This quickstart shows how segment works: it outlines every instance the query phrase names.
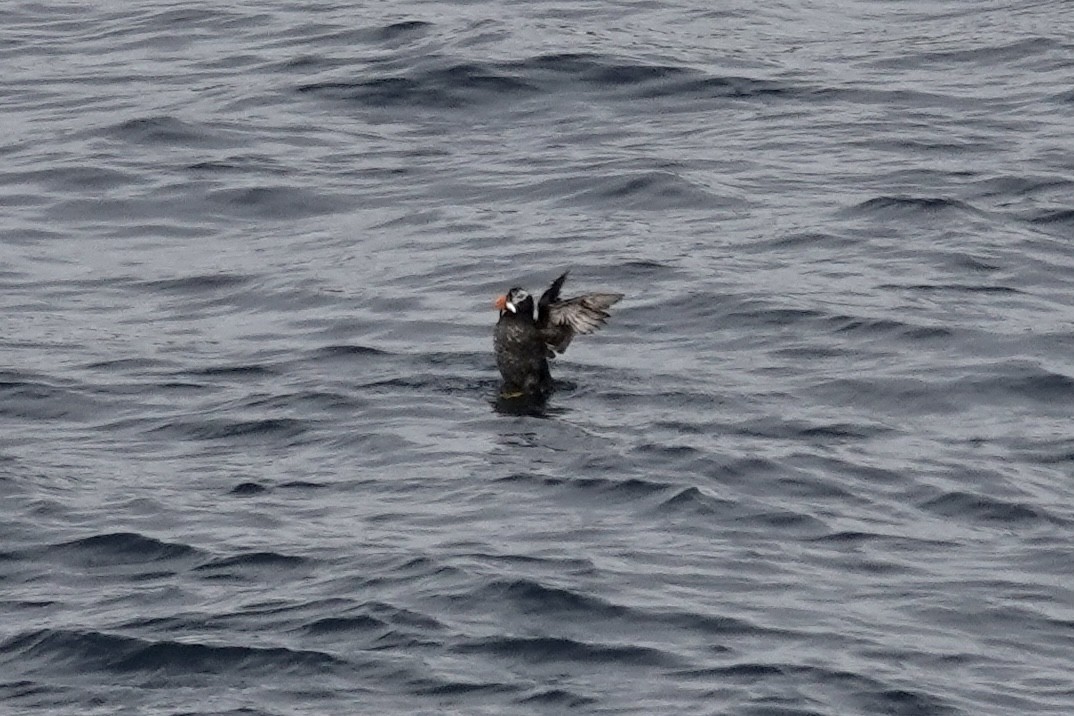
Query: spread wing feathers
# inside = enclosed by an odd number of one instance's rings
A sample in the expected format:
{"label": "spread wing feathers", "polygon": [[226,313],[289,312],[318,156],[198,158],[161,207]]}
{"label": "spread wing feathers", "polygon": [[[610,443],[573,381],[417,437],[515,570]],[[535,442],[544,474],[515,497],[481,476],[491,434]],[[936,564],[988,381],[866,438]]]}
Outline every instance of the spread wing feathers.
{"label": "spread wing feathers", "polygon": [[560,291],[570,271],[566,271],[557,278],[541,296],[538,303],[538,325],[547,325],[550,319],[549,312],[550,307],[559,300]]}
{"label": "spread wing feathers", "polygon": [[585,334],[593,332],[602,326],[610,315],[606,310],[620,300],[624,294],[612,293],[597,293],[585,295],[554,303],[548,306],[548,323],[542,327],[546,343],[558,353],[564,352],[575,334]]}

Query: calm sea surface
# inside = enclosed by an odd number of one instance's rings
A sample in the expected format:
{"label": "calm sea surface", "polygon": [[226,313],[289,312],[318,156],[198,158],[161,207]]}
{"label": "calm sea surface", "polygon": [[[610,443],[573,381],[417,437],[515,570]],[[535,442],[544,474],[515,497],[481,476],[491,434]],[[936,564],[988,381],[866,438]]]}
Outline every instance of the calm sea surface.
{"label": "calm sea surface", "polygon": [[[609,2],[45,2],[5,2],[0,14],[0,704],[3,714],[683,714],[769,716],[1072,714],[1074,703],[1074,6],[1065,2],[844,1],[753,3]],[[515,284],[537,291],[569,267],[568,293],[602,290],[626,293],[603,332],[578,339],[553,368],[560,388],[544,411],[518,415],[497,410],[491,299]]]}

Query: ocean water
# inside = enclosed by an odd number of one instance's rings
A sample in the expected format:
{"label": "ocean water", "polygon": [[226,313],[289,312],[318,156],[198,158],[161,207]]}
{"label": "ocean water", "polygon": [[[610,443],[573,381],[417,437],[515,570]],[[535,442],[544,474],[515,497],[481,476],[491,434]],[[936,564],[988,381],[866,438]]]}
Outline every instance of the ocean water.
{"label": "ocean water", "polygon": [[[9,2],[0,11],[0,711],[5,714],[506,714],[949,715],[1074,714],[1074,6],[1060,2],[672,2],[205,2],[144,0],[125,3]],[[498,410],[491,299],[515,284],[537,291],[568,268],[567,294],[604,289],[627,294],[601,333],[579,338],[553,368],[559,389],[543,411]]]}

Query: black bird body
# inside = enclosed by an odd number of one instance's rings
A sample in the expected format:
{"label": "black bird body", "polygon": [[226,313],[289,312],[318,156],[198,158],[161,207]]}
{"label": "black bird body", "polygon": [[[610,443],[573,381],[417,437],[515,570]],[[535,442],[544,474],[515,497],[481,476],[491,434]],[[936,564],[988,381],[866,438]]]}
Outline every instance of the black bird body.
{"label": "black bird body", "polygon": [[559,294],[568,273],[564,273],[553,282],[539,299],[535,318],[533,299],[524,289],[516,287],[497,300],[496,305],[500,310],[500,316],[494,331],[494,346],[498,368],[503,378],[500,397],[544,400],[552,393],[554,386],[547,359],[565,351],[575,334],[593,332],[602,325],[609,316],[606,310],[622,298],[622,293],[595,293],[561,300]]}

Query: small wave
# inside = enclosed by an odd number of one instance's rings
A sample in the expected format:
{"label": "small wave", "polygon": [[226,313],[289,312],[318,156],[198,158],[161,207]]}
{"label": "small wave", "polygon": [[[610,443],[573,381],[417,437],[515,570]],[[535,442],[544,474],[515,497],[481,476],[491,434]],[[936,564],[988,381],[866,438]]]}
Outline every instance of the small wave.
{"label": "small wave", "polygon": [[327,487],[327,484],[302,480],[294,480],[281,483],[278,487],[282,489],[298,489],[302,490],[319,489]]}
{"label": "small wave", "polygon": [[519,60],[494,63],[454,62],[446,59],[441,67],[404,70],[390,75],[358,80],[328,80],[303,84],[296,87],[298,93],[339,101],[354,102],[374,108],[406,106],[439,109],[463,109],[525,97],[580,92],[603,95],[615,99],[679,98],[694,103],[700,98],[736,98],[741,99],[796,96],[812,93],[814,89],[761,78],[706,75],[686,66],[640,63],[597,54],[540,54]]}
{"label": "small wave", "polygon": [[296,91],[303,94],[310,94],[338,101],[354,102],[377,109],[388,107],[409,106],[438,109],[456,109],[505,100],[509,96],[535,92],[535,88],[525,81],[480,65],[464,63],[441,69],[416,71],[409,75],[382,77],[367,80],[318,82],[299,86]]}
{"label": "small wave", "polygon": [[97,370],[123,372],[137,372],[150,369],[172,367],[175,363],[157,358],[139,357],[126,357],[86,363],[84,367],[89,370]]}
{"label": "small wave", "polygon": [[485,693],[500,693],[516,691],[518,687],[498,682],[479,682],[444,679],[421,678],[412,680],[409,686],[416,694],[429,696],[446,697]]}
{"label": "small wave", "polygon": [[135,564],[151,564],[197,556],[201,554],[200,550],[185,544],[166,542],[137,533],[125,532],[100,534],[51,546],[44,551],[45,556],[90,566],[128,565]]}
{"label": "small wave", "polygon": [[737,310],[732,310],[726,314],[725,319],[730,326],[756,326],[761,325],[783,327],[815,320],[823,316],[821,312],[811,309],[780,307],[765,305],[756,305]]}
{"label": "small wave", "polygon": [[1025,218],[1031,225],[1052,227],[1055,226],[1070,227],[1074,228],[1074,209],[1054,209],[1039,211]]}
{"label": "small wave", "polygon": [[321,618],[305,626],[303,630],[312,635],[327,634],[335,634],[343,632],[360,632],[381,631],[386,629],[390,626],[383,620],[373,616],[358,614],[360,615]]}
{"label": "small wave", "polygon": [[1004,500],[981,494],[962,491],[952,491],[919,503],[919,508],[946,518],[1012,526],[1017,524],[1034,523],[1058,523],[1059,519],[1039,509],[1018,501]]}
{"label": "small wave", "polygon": [[651,171],[642,173],[607,176],[602,178],[586,177],[585,188],[575,192],[568,192],[566,199],[570,204],[594,204],[602,207],[615,206],[638,210],[660,210],[699,208],[723,208],[730,202],[687,180],[675,173],[667,171]]}
{"label": "small wave", "polygon": [[80,421],[99,417],[105,411],[100,403],[86,395],[86,391],[74,384],[56,385],[23,371],[0,371],[0,415],[19,419]]}
{"label": "small wave", "polygon": [[659,504],[656,511],[665,514],[683,514],[728,517],[734,516],[738,509],[736,503],[713,496],[696,487],[689,487],[681,490]]}
{"label": "small wave", "polygon": [[210,200],[218,207],[229,213],[268,219],[283,219],[290,220],[332,214],[345,211],[350,208],[349,200],[341,195],[329,195],[325,193],[315,193],[303,187],[293,186],[266,186],[217,190],[209,195]]}
{"label": "small wave", "polygon": [[1037,367],[1027,367],[1015,370],[1001,366],[996,369],[996,374],[981,378],[973,377],[959,381],[959,386],[975,394],[1009,395],[1030,400],[1037,403],[1068,404],[1074,400],[1074,378]]}
{"label": "small wave", "polygon": [[167,279],[153,280],[135,283],[134,286],[153,292],[177,293],[191,295],[197,295],[216,292],[245,285],[251,281],[251,276],[234,273],[216,273],[214,274],[203,274]]}
{"label": "small wave", "polygon": [[951,211],[962,212],[978,212],[973,207],[961,201],[936,197],[888,196],[881,196],[864,201],[847,210],[849,214],[882,218],[905,218]]}
{"label": "small wave", "polygon": [[256,482],[243,482],[231,489],[228,494],[239,496],[250,496],[263,494],[268,492],[269,488]]}
{"label": "small wave", "polygon": [[613,664],[629,666],[667,666],[675,664],[679,659],[659,649],[637,645],[604,644],[585,642],[563,637],[491,637],[457,645],[454,650],[463,653],[485,653],[498,657],[533,663],[580,662],[591,664]]}
{"label": "small wave", "polygon": [[278,375],[278,370],[262,364],[226,364],[224,365],[208,366],[201,368],[184,371],[182,375],[201,377],[226,377],[255,378],[270,377]]}
{"label": "small wave", "polygon": [[369,346],[359,345],[334,345],[313,349],[310,353],[312,358],[318,360],[323,359],[327,360],[341,358],[348,358],[358,356],[387,356],[392,355],[390,352]]}
{"label": "small wave", "polygon": [[213,419],[205,419],[171,421],[148,430],[148,434],[168,435],[172,434],[199,441],[215,441],[241,439],[266,440],[278,441],[282,444],[293,444],[311,429],[310,421],[291,418],[269,418],[249,420]]}
{"label": "small wave", "polygon": [[543,707],[566,708],[577,708],[598,703],[596,698],[577,694],[571,691],[559,688],[541,689],[521,697],[518,702],[522,704],[535,704]]}
{"label": "small wave", "polygon": [[186,147],[216,147],[232,144],[222,136],[209,130],[206,125],[187,122],[172,116],[162,115],[128,120],[105,129],[105,133],[115,138],[138,144],[162,144]]}
{"label": "small wave", "polygon": [[873,378],[868,380],[844,378],[824,382],[814,387],[822,400],[845,409],[849,405],[865,406],[882,411],[886,415],[892,410],[917,412],[923,414],[951,414],[963,410],[964,406],[951,391],[949,385],[915,378]]}
{"label": "small wave", "polygon": [[309,558],[268,551],[252,552],[214,559],[209,562],[198,566],[194,569],[201,572],[223,570],[229,570],[236,567],[256,569],[269,568],[273,569],[306,567],[312,565],[316,561]]}
{"label": "small wave", "polygon": [[23,175],[27,181],[37,180],[67,191],[80,192],[101,192],[137,184],[139,176],[108,167],[91,165],[80,166],[66,166],[54,169],[45,169],[34,172],[27,172]]}
{"label": "small wave", "polygon": [[474,597],[496,603],[507,601],[522,613],[535,616],[571,614],[578,619],[609,618],[620,617],[629,612],[626,608],[596,597],[568,589],[547,586],[530,579],[520,579],[509,581],[496,581],[482,588]]}
{"label": "small wave", "polygon": [[378,37],[382,40],[394,40],[404,36],[409,36],[417,34],[434,26],[430,22],[415,20],[408,20],[393,23],[384,26],[378,29]]}
{"label": "small wave", "polygon": [[47,661],[57,665],[63,664],[74,673],[97,670],[115,673],[148,672],[167,675],[249,672],[280,674],[284,673],[332,671],[349,664],[345,660],[323,652],[276,647],[221,645],[166,640],[155,641],[94,631],[81,631],[58,629],[44,629],[15,636],[0,645],[0,651],[10,654],[17,653],[21,658]]}
{"label": "small wave", "polygon": [[838,333],[883,336],[888,335],[917,340],[925,340],[950,337],[953,333],[949,328],[938,326],[924,326],[894,319],[861,317],[857,316],[835,315],[825,319],[832,330]]}
{"label": "small wave", "polygon": [[[936,292],[1002,294],[1020,294],[1025,292],[1013,287],[997,285],[950,283],[940,284],[881,284],[878,288],[885,289],[904,290],[908,291],[926,293]],[[937,328],[941,335],[949,335],[950,331]]]}

